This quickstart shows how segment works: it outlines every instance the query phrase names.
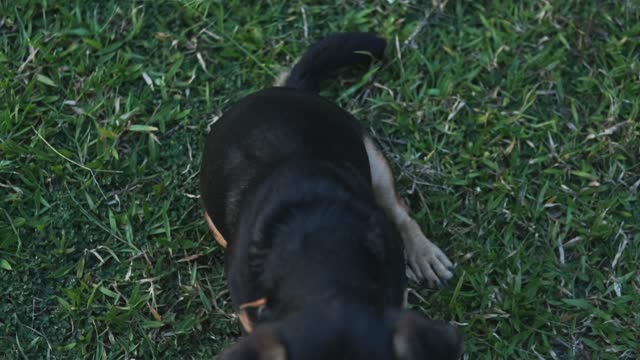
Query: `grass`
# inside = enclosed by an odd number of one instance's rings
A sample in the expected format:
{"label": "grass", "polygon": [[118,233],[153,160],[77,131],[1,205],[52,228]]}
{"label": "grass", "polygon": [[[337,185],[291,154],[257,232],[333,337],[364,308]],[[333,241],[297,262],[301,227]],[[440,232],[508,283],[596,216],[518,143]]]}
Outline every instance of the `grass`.
{"label": "grass", "polygon": [[458,274],[449,288],[435,292],[416,285],[410,295],[411,306],[430,316],[457,322],[466,337],[465,358],[636,359],[640,354],[640,211],[638,190],[640,183],[640,5],[633,1],[438,1],[422,4],[400,1],[347,1],[329,5],[322,2],[274,0],[258,6],[243,1],[12,1],[0,2],[0,346],[0,358],[206,358],[219,352],[239,336],[222,270],[223,254],[206,230],[198,198],[197,177],[207,127],[235,100],[268,84],[298,56],[313,39],[337,30],[375,30],[390,40],[387,60],[373,69],[362,82],[355,77],[340,80],[323,93],[355,113],[375,133],[394,162],[400,188],[426,232],[458,265]]}

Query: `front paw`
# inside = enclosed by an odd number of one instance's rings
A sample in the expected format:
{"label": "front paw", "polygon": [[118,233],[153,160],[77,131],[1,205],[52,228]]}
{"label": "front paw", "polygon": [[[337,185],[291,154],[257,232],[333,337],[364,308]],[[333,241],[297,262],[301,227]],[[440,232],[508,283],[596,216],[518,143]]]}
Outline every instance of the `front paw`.
{"label": "front paw", "polygon": [[447,284],[454,274],[454,267],[452,263],[444,253],[437,246],[425,238],[417,244],[413,244],[405,249],[407,264],[406,274],[409,279],[418,282],[426,281],[431,288],[440,288]]}

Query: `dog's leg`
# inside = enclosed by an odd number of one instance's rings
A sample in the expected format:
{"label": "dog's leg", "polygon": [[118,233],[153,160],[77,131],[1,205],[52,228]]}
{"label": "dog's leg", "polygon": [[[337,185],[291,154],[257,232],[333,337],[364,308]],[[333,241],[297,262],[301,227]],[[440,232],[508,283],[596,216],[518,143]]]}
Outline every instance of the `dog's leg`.
{"label": "dog's leg", "polygon": [[227,243],[223,236],[220,234],[207,212],[205,210],[205,219],[211,232],[214,237],[214,238],[219,245],[226,249],[227,245]]}
{"label": "dog's leg", "polygon": [[414,281],[426,280],[431,287],[441,286],[453,277],[453,265],[444,253],[424,235],[416,222],[409,214],[408,208],[396,193],[390,166],[379,148],[369,136],[365,135],[363,139],[366,149],[370,165],[373,191],[377,204],[383,208],[386,214],[397,227],[403,240],[407,262],[407,276]]}

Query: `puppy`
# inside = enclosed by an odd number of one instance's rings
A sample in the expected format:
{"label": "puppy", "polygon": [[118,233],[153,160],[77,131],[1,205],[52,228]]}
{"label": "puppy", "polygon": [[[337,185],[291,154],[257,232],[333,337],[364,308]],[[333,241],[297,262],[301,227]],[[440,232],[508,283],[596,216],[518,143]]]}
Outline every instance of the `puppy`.
{"label": "puppy", "polygon": [[439,287],[452,277],[452,264],[443,252],[425,237],[396,192],[390,168],[381,151],[351,115],[317,94],[320,83],[340,67],[367,65],[373,57],[382,58],[386,41],[368,33],[341,33],[328,37],[309,48],[287,77],[283,87],[268,88],[241,99],[214,124],[207,139],[201,171],[200,187],[207,223],[217,242],[227,250],[225,268],[232,300],[247,336],[221,354],[220,359],[298,360],[302,359],[456,359],[462,350],[462,339],[455,328],[443,322],[433,321],[402,308],[407,277]]}

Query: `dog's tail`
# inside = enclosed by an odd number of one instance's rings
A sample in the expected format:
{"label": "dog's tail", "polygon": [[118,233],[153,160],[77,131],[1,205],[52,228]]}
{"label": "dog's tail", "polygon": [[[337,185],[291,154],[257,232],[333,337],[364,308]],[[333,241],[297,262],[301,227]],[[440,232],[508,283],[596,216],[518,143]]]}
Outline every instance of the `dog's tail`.
{"label": "dog's tail", "polygon": [[368,65],[373,57],[380,59],[383,55],[386,45],[386,41],[372,33],[350,32],[333,34],[321,40],[309,48],[295,65],[289,74],[284,85],[288,87],[307,90],[317,92],[321,81],[330,77],[335,70],[347,66]]}

